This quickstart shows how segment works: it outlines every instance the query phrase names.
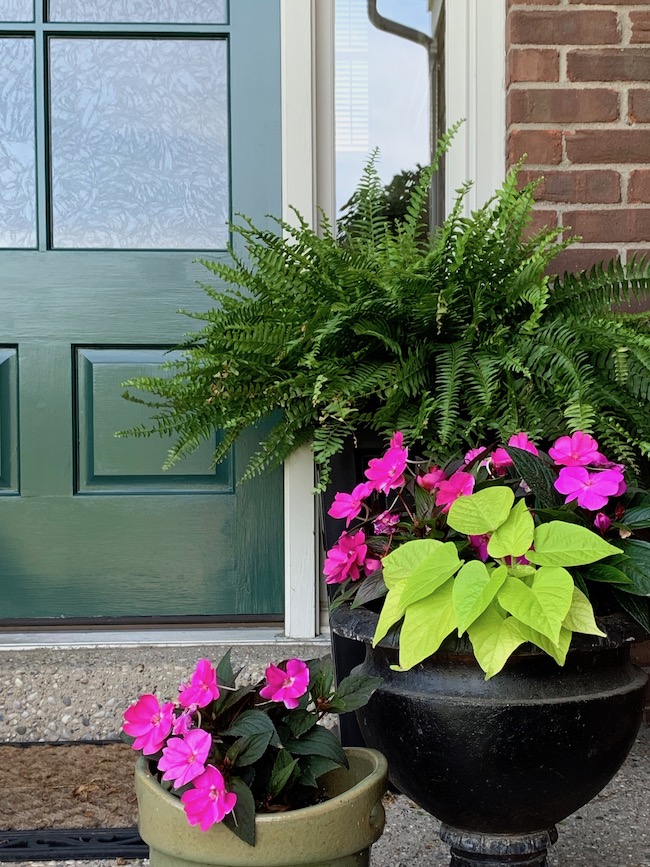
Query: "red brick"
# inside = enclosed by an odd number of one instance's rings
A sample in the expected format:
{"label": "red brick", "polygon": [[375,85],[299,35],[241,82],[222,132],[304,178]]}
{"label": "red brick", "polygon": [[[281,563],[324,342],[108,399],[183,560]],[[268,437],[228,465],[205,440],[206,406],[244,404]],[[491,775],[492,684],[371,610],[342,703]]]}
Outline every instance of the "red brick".
{"label": "red brick", "polygon": [[619,116],[619,96],[615,90],[597,89],[544,88],[536,89],[509,90],[508,99],[508,123],[569,123],[608,122],[617,120]]}
{"label": "red brick", "polygon": [[581,10],[513,10],[508,17],[508,31],[511,44],[586,45],[617,44],[620,40],[617,13],[613,11],[590,11],[586,14]]}
{"label": "red brick", "polygon": [[562,159],[562,133],[558,130],[515,130],[511,131],[508,137],[508,145],[507,164],[511,165],[519,160],[522,156],[527,155],[527,163],[543,165],[558,165]]}
{"label": "red brick", "polygon": [[[554,210],[540,209],[536,208],[533,212],[532,219],[526,231],[526,235],[532,235],[545,228],[551,229],[557,226],[558,222],[558,213]],[[559,227],[557,232],[561,232],[561,227]]]}
{"label": "red brick", "polygon": [[650,245],[638,248],[632,248],[628,249],[627,256],[627,261],[630,262],[634,256],[637,260],[642,258],[650,260]]}
{"label": "red brick", "polygon": [[570,81],[650,81],[650,55],[646,49],[601,49],[596,49],[569,51],[567,57],[567,73]]}
{"label": "red brick", "polygon": [[[634,123],[646,123],[650,122],[650,89],[633,89],[629,91],[628,112],[629,119]],[[643,161],[647,161],[648,156],[646,153],[646,157]]]}
{"label": "red brick", "polygon": [[650,169],[640,169],[632,172],[630,178],[628,188],[628,201],[635,203],[650,203]]}
{"label": "red brick", "polygon": [[631,42],[636,44],[641,43],[645,44],[650,43],[650,11],[645,11],[641,12],[631,12],[630,16],[632,28]]}
{"label": "red brick", "polygon": [[617,171],[603,170],[587,171],[583,170],[571,171],[529,171],[520,172],[520,180],[523,184],[542,176],[542,181],[536,192],[536,198],[541,201],[564,203],[617,203],[621,201],[620,177]]}
{"label": "red brick", "polygon": [[576,4],[592,6],[597,5],[606,5],[610,6],[619,5],[646,5],[647,0],[569,0],[570,4]]}
{"label": "red brick", "polygon": [[545,271],[549,274],[562,274],[567,271],[572,272],[587,270],[597,263],[610,261],[618,256],[618,250],[610,248],[590,247],[570,247],[558,254]]}
{"label": "red brick", "polygon": [[636,209],[611,209],[586,210],[567,211],[564,216],[564,224],[571,227],[573,234],[580,236],[584,242],[643,242],[650,238],[650,208]]}
{"label": "red brick", "polygon": [[646,163],[650,154],[650,130],[642,129],[625,130],[612,129],[610,130],[589,130],[567,131],[565,135],[567,155],[571,162],[580,164],[587,163]]}
{"label": "red brick", "polygon": [[559,5],[561,0],[508,0],[508,7],[516,6],[537,5]]}
{"label": "red brick", "polygon": [[508,51],[508,84],[515,82],[553,82],[559,80],[559,51],[552,49],[534,49],[516,49]]}

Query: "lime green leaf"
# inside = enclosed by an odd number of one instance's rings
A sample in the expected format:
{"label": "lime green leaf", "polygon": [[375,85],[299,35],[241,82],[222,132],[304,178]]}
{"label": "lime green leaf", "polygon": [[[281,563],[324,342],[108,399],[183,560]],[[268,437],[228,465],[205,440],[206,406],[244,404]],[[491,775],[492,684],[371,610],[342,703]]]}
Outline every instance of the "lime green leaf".
{"label": "lime green leaf", "polygon": [[560,521],[552,521],[536,527],[534,534],[534,550],[527,555],[530,562],[542,566],[574,566],[590,564],[609,556],[621,553],[621,549],[613,547],[598,535],[584,527]]}
{"label": "lime green leaf", "polygon": [[508,573],[507,567],[501,566],[490,572],[482,561],[473,560],[465,564],[461,569],[453,583],[453,591],[452,595],[455,613],[457,619],[459,636],[463,634],[476,618],[481,615],[490,604],[507,577]]}
{"label": "lime green leaf", "polygon": [[448,514],[448,524],[458,532],[468,535],[482,535],[491,533],[507,520],[514,501],[514,495],[511,489],[506,487],[490,487],[469,496],[459,497],[452,505]]}
{"label": "lime green leaf", "polygon": [[419,565],[427,554],[431,554],[443,546],[443,542],[432,539],[422,539],[409,541],[397,548],[382,560],[383,578],[387,587],[391,590],[401,581],[411,575]]}
{"label": "lime green leaf", "polygon": [[524,624],[520,623],[520,629],[521,633],[527,641],[534,644],[549,655],[562,667],[565,663],[566,657],[570,644],[572,636],[571,630],[563,626],[560,631],[558,641],[556,642],[551,641],[548,637]]}
{"label": "lime green leaf", "polygon": [[534,577],[531,588],[518,579],[508,576],[498,594],[498,601],[508,612],[527,625],[545,635],[556,644],[559,640],[561,627],[571,605],[574,583],[571,574],[561,567],[540,567]]}
{"label": "lime green leaf", "polygon": [[516,557],[526,554],[529,550],[533,541],[534,525],[533,518],[524,499],[520,499],[513,508],[505,522],[495,530],[488,544],[488,552],[492,558],[501,558],[509,556]]}
{"label": "lime green leaf", "polygon": [[458,550],[454,542],[447,542],[432,550],[427,544],[421,545],[427,540],[414,540],[399,548],[385,559],[401,553],[407,546],[413,546],[409,553],[409,560],[413,571],[404,579],[401,594],[402,605],[406,608],[433,592],[459,570],[462,564],[458,556]]}
{"label": "lime green leaf", "polygon": [[574,586],[572,602],[570,609],[563,623],[564,627],[574,632],[601,636],[606,638],[606,633],[602,632],[596,624],[592,605],[586,595],[578,588]]}
{"label": "lime green leaf", "polygon": [[388,632],[403,616],[405,612],[401,597],[406,581],[401,581],[390,590],[386,596],[378,621],[373,639],[373,647],[377,645]]}
{"label": "lime green leaf", "polygon": [[514,617],[504,617],[497,605],[493,603],[469,627],[468,632],[477,661],[486,674],[486,679],[490,679],[500,671],[511,654],[526,640],[521,633],[521,624]]}
{"label": "lime green leaf", "polygon": [[399,660],[401,670],[407,670],[434,653],[446,637],[457,627],[452,598],[453,582],[446,582],[435,592],[408,607],[400,633]]}

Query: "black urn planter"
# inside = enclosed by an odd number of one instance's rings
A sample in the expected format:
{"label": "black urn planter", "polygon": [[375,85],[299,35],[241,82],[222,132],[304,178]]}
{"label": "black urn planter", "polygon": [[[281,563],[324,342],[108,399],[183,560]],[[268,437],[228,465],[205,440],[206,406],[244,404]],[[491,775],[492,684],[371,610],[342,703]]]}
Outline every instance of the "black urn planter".
{"label": "black urn planter", "polygon": [[[334,546],[345,527],[345,522],[331,517],[327,513],[333,502],[337,492],[349,492],[358,484],[364,480],[364,472],[371,458],[381,456],[387,444],[376,434],[368,430],[361,430],[354,439],[350,437],[340,452],[330,458],[330,482],[320,498],[322,539],[323,547],[325,551]],[[337,682],[349,675],[351,671],[365,659],[365,647],[363,643],[353,638],[346,638],[331,631],[330,636],[332,658]],[[366,745],[354,713],[347,713],[339,716],[339,725],[342,745],[348,747],[362,747]],[[328,585],[328,596],[330,600],[338,588],[337,585]]]}
{"label": "black urn planter", "polygon": [[383,683],[357,717],[366,742],[388,757],[390,778],[397,788],[443,823],[440,837],[452,846],[452,867],[476,865],[547,865],[546,848],[558,838],[554,825],[591,800],[617,772],[630,751],[641,724],[647,676],[629,662],[630,645],[639,638],[638,628],[618,614],[600,620],[608,639],[578,636],[562,668],[539,650],[515,652],[501,673],[487,682],[467,645],[457,640],[408,672],[395,672],[389,667],[397,662],[397,638],[393,632],[373,650],[371,643],[378,615],[366,609],[342,606],[331,614],[331,626],[338,635],[366,642],[366,657],[358,671],[384,678]]}

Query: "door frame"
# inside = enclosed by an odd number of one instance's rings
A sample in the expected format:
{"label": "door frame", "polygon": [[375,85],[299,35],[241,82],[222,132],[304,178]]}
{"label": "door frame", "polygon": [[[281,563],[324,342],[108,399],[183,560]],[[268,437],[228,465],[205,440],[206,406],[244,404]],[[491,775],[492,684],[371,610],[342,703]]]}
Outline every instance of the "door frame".
{"label": "door frame", "polygon": [[[330,217],[334,215],[335,167],[334,124],[334,0],[281,0],[281,41],[283,177],[282,186],[284,219],[291,219],[290,203],[315,224],[319,204]],[[446,45],[455,47],[447,56],[445,84],[448,121],[462,117],[467,118],[448,157],[446,169],[447,190],[452,192],[469,177],[477,180],[465,203],[469,210],[488,198],[505,175],[505,0],[451,0],[445,4]],[[285,609],[284,637],[290,639],[314,638],[327,629],[320,624],[319,542],[316,503],[313,493],[314,465],[309,447],[302,447],[284,463]],[[258,627],[250,629],[152,630],[97,631],[92,633],[49,632],[31,636],[33,643],[25,643],[25,633],[4,633],[1,644],[8,647],[85,645],[104,646],[119,644],[220,642],[257,643],[279,639],[276,630]],[[447,210],[451,196],[446,194]]]}

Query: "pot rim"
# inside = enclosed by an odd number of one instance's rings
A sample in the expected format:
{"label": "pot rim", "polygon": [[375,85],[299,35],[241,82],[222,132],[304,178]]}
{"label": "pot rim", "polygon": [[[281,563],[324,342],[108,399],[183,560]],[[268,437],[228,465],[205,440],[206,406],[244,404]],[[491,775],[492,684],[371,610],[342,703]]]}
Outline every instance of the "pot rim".
{"label": "pot rim", "polygon": [[[603,637],[574,633],[568,653],[590,651],[601,649],[614,649],[646,640],[650,637],[637,622],[621,612],[596,618],[597,623],[608,636]],[[352,609],[350,602],[345,602],[330,612],[330,626],[333,632],[342,637],[363,642],[367,645],[372,645],[372,641],[379,618],[378,613],[364,606]],[[457,654],[469,654],[473,657],[473,650],[467,634],[461,638],[450,636],[444,641],[438,652]],[[399,627],[393,627],[376,646],[385,649],[397,650],[399,646]],[[545,652],[533,645],[527,644],[517,649],[512,656],[546,656]]]}
{"label": "pot rim", "polygon": [[[318,817],[321,813],[326,814],[339,802],[347,801],[349,796],[371,787],[378,777],[388,775],[388,765],[386,757],[379,750],[363,747],[344,747],[344,751],[351,757],[355,755],[369,760],[371,765],[368,772],[360,781],[341,793],[320,803],[279,813],[255,813],[255,819],[256,825],[269,826],[282,822],[283,818],[289,814],[293,816]],[[181,800],[162,787],[149,768],[150,759],[142,754],[137,760],[135,772],[144,784],[157,789],[159,794],[168,805],[183,811],[183,806]]]}

